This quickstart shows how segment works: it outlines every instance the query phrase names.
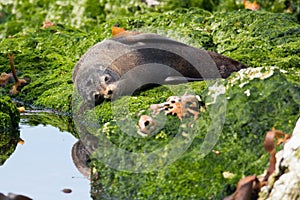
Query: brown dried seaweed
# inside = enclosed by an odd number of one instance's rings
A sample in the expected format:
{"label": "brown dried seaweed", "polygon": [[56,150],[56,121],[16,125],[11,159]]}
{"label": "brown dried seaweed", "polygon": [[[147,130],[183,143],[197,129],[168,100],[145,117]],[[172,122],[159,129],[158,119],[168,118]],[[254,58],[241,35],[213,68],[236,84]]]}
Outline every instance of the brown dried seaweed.
{"label": "brown dried seaweed", "polygon": [[23,79],[19,79],[17,76],[16,71],[14,65],[14,55],[12,54],[13,55],[8,54],[9,62],[10,60],[10,65],[13,77],[14,77],[15,81],[15,82],[11,91],[9,92],[12,94],[16,94],[18,93],[20,88],[27,84],[29,80]]}
{"label": "brown dried seaweed", "polygon": [[277,144],[277,146],[282,143],[286,143],[291,136],[281,131],[275,130],[273,127],[272,130],[268,132],[267,133],[264,142],[264,147],[266,151],[270,153],[270,161],[269,167],[266,174],[261,181],[255,175],[251,176],[248,176],[240,180],[237,185],[236,191],[231,195],[224,198],[224,200],[248,200],[257,199],[259,191],[260,191],[261,187],[267,184],[267,181],[271,174],[275,171],[276,159],[276,150],[274,144],[276,138],[277,140],[276,146]]}
{"label": "brown dried seaweed", "polygon": [[184,95],[180,97],[176,96],[172,96],[168,98],[166,102],[159,104],[152,104],[149,109],[153,111],[153,113],[151,114],[155,115],[159,114],[161,111],[165,111],[166,115],[170,114],[176,116],[181,120],[185,117],[190,116],[188,115],[193,115],[195,121],[199,116],[199,106],[198,101],[200,101],[200,100],[199,96],[193,95]]}
{"label": "brown dried seaweed", "polygon": [[[187,117],[191,115],[194,116],[194,120],[198,119],[200,113],[199,112],[199,103],[197,102],[201,101],[200,97],[196,95],[185,95],[181,96],[170,96],[167,100],[166,102],[159,104],[152,104],[149,109],[152,110],[152,115],[155,116],[164,111],[165,115],[171,115],[176,116],[181,120],[185,117]],[[143,136],[149,135],[155,128],[155,124],[154,120],[150,117],[146,115],[142,115],[138,123],[139,130],[138,128],[138,133]]]}
{"label": "brown dried seaweed", "polygon": [[0,85],[1,87],[5,87],[9,82],[13,76],[11,73],[8,73],[8,74],[4,72],[2,74],[1,72],[0,79]]}
{"label": "brown dried seaweed", "polygon": [[54,26],[56,26],[56,24],[50,21],[47,21],[47,20],[43,23],[42,28],[48,28]]}
{"label": "brown dried seaweed", "polygon": [[134,35],[139,34],[139,32],[133,31],[128,31],[125,29],[120,27],[114,26],[112,28],[112,35],[114,38],[127,36],[130,35]]}
{"label": "brown dried seaweed", "polygon": [[258,193],[258,192],[260,189],[260,183],[258,179],[255,175],[251,175],[253,176],[248,176],[242,179],[238,182],[236,191],[233,194],[229,196],[224,198],[224,200],[248,200],[257,199]]}
{"label": "brown dried seaweed", "polygon": [[266,175],[263,180],[266,181],[267,181],[270,175],[275,171],[276,159],[276,150],[274,146],[274,142],[276,138],[277,140],[276,146],[277,144],[277,146],[281,144],[282,143],[286,143],[287,141],[291,136],[281,131],[275,130],[273,127],[272,130],[268,132],[267,132],[264,143],[264,147],[267,152],[269,152],[270,156],[270,162],[268,170]]}

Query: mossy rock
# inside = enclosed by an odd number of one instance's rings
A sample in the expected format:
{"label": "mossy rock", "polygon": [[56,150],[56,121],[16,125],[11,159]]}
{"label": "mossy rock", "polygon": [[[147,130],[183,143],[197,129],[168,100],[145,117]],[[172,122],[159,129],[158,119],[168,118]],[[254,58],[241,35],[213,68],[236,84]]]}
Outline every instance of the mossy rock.
{"label": "mossy rock", "polygon": [[[71,101],[73,92],[72,71],[79,58],[93,45],[111,36],[111,27],[115,24],[130,30],[137,30],[143,32],[151,32],[161,34],[202,49],[212,50],[240,61],[249,66],[255,67],[275,65],[285,69],[296,68],[299,72],[299,23],[293,15],[280,13],[270,13],[263,11],[258,12],[242,11],[236,11],[228,13],[213,13],[197,8],[181,9],[164,13],[153,12],[146,13],[132,17],[117,17],[106,21],[96,26],[90,27],[87,31],[73,27],[71,22],[59,23],[54,27],[42,28],[40,23],[45,20],[44,15],[40,16],[36,11],[34,15],[39,19],[39,23],[28,27],[8,38],[0,39],[0,71],[9,73],[10,69],[7,53],[15,53],[15,64],[20,77],[27,76],[31,78],[30,84],[24,87],[22,92],[14,97],[28,104],[44,108],[49,108],[65,112],[71,112]],[[3,21],[0,26],[7,26],[8,21]],[[14,23],[13,16],[9,22]],[[22,7],[26,4],[17,4]],[[11,8],[7,8],[8,13]]]}
{"label": "mossy rock", "polygon": [[[92,176],[92,189],[95,199],[109,198],[128,199],[220,199],[233,192],[237,181],[244,176],[262,174],[268,166],[269,156],[264,150],[263,143],[265,133],[273,127],[289,133],[293,130],[294,124],[300,113],[300,84],[287,80],[289,75],[273,67],[265,67],[261,68],[251,68],[234,74],[226,80],[218,80],[215,84],[224,86],[226,93],[227,102],[218,102],[210,105],[214,96],[210,91],[209,87],[204,87],[203,83],[199,82],[175,86],[170,90],[162,88],[155,88],[130,98],[129,105],[130,109],[122,111],[118,104],[125,106],[128,97],[124,97],[114,104],[107,102],[93,110],[100,121],[100,130],[93,130],[99,139],[100,150],[94,153],[93,166],[98,175]],[[131,123],[130,118],[135,122],[139,121],[136,113],[142,112],[153,103],[162,102],[175,91],[187,91],[182,88],[192,88],[195,93],[199,95],[205,100],[207,107],[206,112],[202,113],[199,122],[194,124],[194,128],[186,128],[191,120],[181,121],[172,115],[168,117],[164,127],[156,136],[148,138],[133,137],[131,130],[124,128],[126,123]],[[175,136],[194,134],[193,141],[189,147],[177,160],[166,165],[159,165],[153,157],[148,165],[142,162],[144,153],[154,151],[162,147],[171,148],[168,144],[175,140]],[[217,140],[215,145],[210,145],[207,133],[210,126],[219,116],[224,116],[224,124],[218,124],[222,127],[222,133],[213,132],[212,141]],[[111,147],[107,141],[126,151],[138,153],[141,157],[128,157],[124,160],[112,151],[103,150]],[[158,169],[147,173],[133,173],[137,168],[126,168],[128,163],[140,163],[142,167],[154,165]],[[110,168],[112,165],[108,157],[115,162],[119,161],[118,165],[124,165],[125,172]],[[113,113],[111,105],[118,107],[121,114]],[[173,143],[180,149],[184,143]],[[233,174],[229,179],[226,174]],[[168,157],[167,150],[163,155]],[[206,146],[208,151],[201,149]],[[182,137],[183,141],[187,139]]]}
{"label": "mossy rock", "polygon": [[8,96],[4,96],[0,98],[0,117],[1,121],[0,126],[0,131],[9,130],[15,129],[18,128],[18,124],[20,120],[20,116],[19,112],[16,107],[14,103]]}
{"label": "mossy rock", "polygon": [[0,131],[0,166],[4,164],[4,163],[10,156],[15,150],[16,147],[20,139],[20,137],[19,139],[20,134],[19,130],[6,130],[4,131]]}
{"label": "mossy rock", "polygon": [[20,115],[13,101],[7,96],[2,96],[0,99],[0,167],[5,161],[14,151],[17,144],[19,140],[19,133],[18,126],[19,128]]}
{"label": "mossy rock", "polygon": [[[160,5],[155,7],[149,6],[140,0],[121,0],[117,1],[113,0],[108,0],[102,1],[92,0],[84,2],[80,2],[72,1],[62,2],[54,0],[18,0],[14,1],[4,1],[0,2],[0,32],[2,32],[0,38],[9,36],[25,30],[38,28],[47,20],[60,24],[67,24],[73,27],[81,28],[83,30],[90,30],[97,26],[101,26],[103,22],[109,21],[114,18],[135,17],[146,14],[151,15],[155,13],[161,13],[174,10],[180,8],[188,9],[194,7],[203,9],[211,12],[214,11],[231,11],[244,9],[244,6],[241,1],[227,0],[216,0],[212,1],[196,0],[169,0],[161,1]],[[258,4],[262,6],[260,10],[278,13],[286,12],[291,13],[300,19],[299,1],[295,0],[288,1],[289,5],[285,2],[281,0],[275,0],[271,1],[265,0],[257,0]]]}
{"label": "mossy rock", "polygon": [[[140,153],[144,151],[150,152],[154,149],[163,147],[173,139],[179,130],[196,133],[187,151],[178,159],[158,171],[138,174],[116,171],[105,166],[101,160],[93,160],[93,166],[99,178],[92,176],[92,193],[95,199],[102,197],[124,199],[219,199],[233,192],[237,181],[243,176],[262,173],[267,166],[268,156],[263,150],[262,142],[265,132],[273,127],[290,132],[299,113],[299,20],[295,15],[283,13],[255,12],[242,10],[223,13],[213,13],[197,8],[171,10],[173,6],[179,4],[183,7],[188,7],[187,1],[178,1],[168,7],[163,6],[156,11],[139,3],[133,5],[125,1],[120,1],[120,7],[110,1],[90,1],[80,5],[70,1],[58,6],[59,1],[38,1],[21,0],[0,4],[0,32],[0,72],[10,72],[7,53],[15,53],[15,64],[20,76],[30,76],[31,82],[14,98],[42,108],[50,108],[57,111],[70,112],[72,108],[73,88],[71,77],[73,67],[86,50],[96,43],[111,37],[111,27],[115,24],[130,30],[158,33],[202,49],[212,50],[238,60],[252,67],[277,66],[288,73],[266,68],[262,70],[272,71],[272,76],[262,80],[258,78],[240,81],[238,72],[228,79],[216,83],[225,86],[227,99],[226,109],[223,103],[215,107],[208,106],[207,112],[202,113],[199,123],[189,130],[188,120],[181,122],[176,117],[168,116],[165,124],[166,128],[154,137],[142,138],[129,136],[122,130],[130,130],[134,135],[138,114],[150,114],[147,109],[150,104],[162,102],[176,91],[182,95],[189,88],[202,97],[206,103],[212,100],[206,83],[197,82],[184,85],[172,86],[172,90],[162,87],[142,92],[133,97],[124,97],[115,102],[115,106],[119,106],[126,100],[130,106],[129,112],[123,108],[121,113],[129,115],[123,118],[133,119],[131,124],[121,121],[124,126],[121,130],[118,123],[120,118],[115,119],[111,104],[107,102],[95,108],[91,116],[97,116],[97,126],[103,126],[98,132],[90,131],[129,151]],[[226,115],[223,131],[213,149],[222,154],[198,152],[211,122],[212,116],[223,116],[226,110]],[[56,26],[45,29],[40,27],[45,20],[56,22]],[[219,1],[219,5],[225,5],[234,9],[241,7],[233,5],[235,1]],[[225,178],[223,172],[233,173],[233,178]],[[77,13],[79,7],[86,11]],[[184,142],[187,134],[181,134]],[[9,119],[6,112],[3,118]],[[238,80],[233,85],[231,80]],[[221,6],[216,10],[224,10]],[[169,9],[169,12],[161,12]],[[45,121],[51,121],[46,117]]]}

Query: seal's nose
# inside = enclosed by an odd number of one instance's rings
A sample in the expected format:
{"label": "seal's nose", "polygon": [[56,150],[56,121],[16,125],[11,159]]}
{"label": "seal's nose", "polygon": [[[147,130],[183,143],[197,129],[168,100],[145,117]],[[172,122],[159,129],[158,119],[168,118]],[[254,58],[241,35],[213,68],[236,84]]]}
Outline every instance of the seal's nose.
{"label": "seal's nose", "polygon": [[112,95],[113,93],[113,91],[112,90],[108,90],[107,93],[108,95]]}
{"label": "seal's nose", "polygon": [[104,93],[104,98],[108,99],[112,99],[116,89],[116,87],[115,83],[112,83],[107,85],[105,90]]}

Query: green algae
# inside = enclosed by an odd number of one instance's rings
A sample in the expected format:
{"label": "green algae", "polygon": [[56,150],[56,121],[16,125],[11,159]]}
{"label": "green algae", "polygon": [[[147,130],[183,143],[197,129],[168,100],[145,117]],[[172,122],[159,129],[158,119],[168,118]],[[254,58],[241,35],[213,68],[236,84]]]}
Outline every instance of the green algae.
{"label": "green algae", "polygon": [[[296,15],[281,13],[272,13],[263,11],[281,12],[284,8],[281,1],[257,1],[265,8],[261,11],[255,12],[241,10],[222,13],[206,11],[217,10],[235,10],[243,6],[232,1],[210,1],[210,5],[204,10],[189,6],[204,6],[203,1],[173,1],[155,8],[147,8],[144,3],[133,1],[86,1],[76,5],[71,1],[62,2],[56,1],[24,1],[4,4],[0,2],[0,33],[0,72],[9,72],[8,53],[15,53],[15,63],[20,77],[29,76],[32,81],[14,98],[42,108],[50,108],[59,111],[70,112],[72,108],[73,86],[71,75],[74,65],[88,48],[106,38],[110,38],[111,27],[115,24],[130,30],[159,33],[199,48],[212,50],[236,59],[252,67],[267,66],[277,66],[288,71],[284,74],[278,71],[265,80],[255,79],[240,87],[241,82],[234,84],[220,81],[226,86],[231,85],[226,91],[227,98],[226,117],[223,131],[213,149],[221,152],[220,156],[211,151],[205,158],[199,150],[212,120],[210,114],[219,114],[208,110],[202,114],[196,129],[192,144],[179,159],[158,171],[136,174],[110,169],[97,159],[92,162],[98,176],[92,176],[92,194],[95,199],[109,198],[128,199],[220,199],[234,191],[237,181],[244,176],[262,173],[267,166],[268,156],[263,150],[262,142],[265,132],[273,126],[290,133],[299,114],[299,62],[299,20]],[[167,145],[172,139],[179,129],[183,132],[187,129],[187,122],[182,123],[176,118],[168,115],[165,127],[155,137],[147,138],[131,137],[121,130],[117,122],[121,118],[116,118],[111,104],[107,102],[95,108],[96,122],[103,128],[96,132],[96,136],[105,135],[105,138],[120,147],[133,152],[148,152]],[[150,104],[162,102],[175,93],[165,87],[159,87],[151,90],[144,91],[133,97],[125,97],[115,102],[115,107],[120,107],[125,100],[129,102],[129,113],[124,109],[122,113],[133,121],[129,123],[125,119],[123,130],[131,130],[131,134],[135,133],[139,114],[151,114],[147,109]],[[185,92],[187,87],[192,87],[207,103],[210,99],[206,85],[202,83],[190,83],[186,85],[174,86],[173,90]],[[39,116],[31,119],[33,125],[39,121],[53,124],[64,130],[71,130],[66,126],[68,120],[46,116]],[[56,26],[45,29],[40,28],[46,19],[55,22]],[[223,177],[222,172],[234,173],[234,177],[230,179]],[[185,8],[172,10],[179,7]],[[8,119],[7,115],[2,119]]]}
{"label": "green algae", "polygon": [[[7,53],[10,52],[15,54],[15,65],[17,69],[23,73],[23,75],[28,75],[31,79],[30,84],[23,88],[22,92],[16,96],[23,101],[30,104],[34,103],[37,106],[47,107],[59,110],[68,111],[69,99],[72,95],[73,85],[71,77],[72,71],[76,61],[79,57],[86,49],[81,48],[83,43],[86,45],[90,43],[86,40],[85,42],[87,33],[75,32],[64,27],[57,27],[57,29],[49,30],[40,29],[26,34],[18,34],[13,38],[2,41],[1,49],[2,51],[2,62],[7,64],[2,66],[1,65],[2,71],[8,71],[9,67],[8,61],[6,58]],[[76,44],[78,41],[82,41],[82,45]]]}
{"label": "green algae", "polygon": [[[161,3],[163,4],[157,7],[163,10],[173,10],[177,8],[188,8],[195,7],[204,9],[210,11],[224,11],[229,12],[227,11],[232,11],[244,8],[243,1],[227,0],[166,0]],[[294,12],[296,15],[299,14],[299,2],[295,0],[288,1],[274,0],[270,1],[266,0],[257,0],[256,2],[260,5],[260,9],[265,11],[278,13],[281,12]],[[251,2],[255,2],[253,1],[248,1]]]}
{"label": "green algae", "polygon": [[[214,150],[220,151],[220,155],[211,152],[203,158],[200,149],[210,121],[209,110],[201,115],[193,142],[187,151],[176,161],[156,171],[144,174],[118,171],[105,166],[102,160],[95,160],[93,164],[99,174],[92,179],[92,187],[95,192],[94,199],[106,198],[135,199],[220,199],[234,191],[236,182],[242,177],[254,174],[262,174],[268,163],[268,154],[264,153],[263,144],[265,133],[273,127],[290,133],[294,127],[294,123],[299,116],[300,110],[300,101],[299,97],[300,85],[288,81],[285,74],[281,73],[278,69],[274,70],[267,68],[261,71],[272,71],[272,75],[264,79],[258,78],[247,78],[241,82],[247,82],[242,88],[239,81],[232,84],[232,80],[238,78],[239,74],[234,75],[227,81],[223,82],[228,89],[226,91],[227,101],[225,123]],[[114,119],[109,119],[109,126],[103,126],[103,131],[112,142],[122,148],[134,152],[155,150],[157,143],[161,145],[167,145],[178,131],[178,121],[176,117],[170,116],[167,121],[172,125],[168,125],[158,134],[164,134],[166,138],[153,137],[144,139],[130,138],[127,134]],[[190,83],[197,94],[208,100],[208,92],[204,92],[202,83]],[[139,96],[131,101],[137,102],[141,101],[148,105],[154,102],[145,96]],[[160,95],[164,100],[165,91],[160,93],[157,88],[146,92],[147,96]],[[229,172],[234,174],[233,179],[227,179],[223,176],[223,172]],[[220,115],[221,110],[210,114]],[[127,115],[134,118],[134,111]],[[98,187],[102,188],[101,192],[96,193]],[[250,95],[244,92],[250,89]],[[176,127],[172,131],[170,127]]]}
{"label": "green algae", "polygon": [[152,32],[162,34],[199,48],[216,51],[241,61],[250,66],[266,66],[275,65],[286,69],[299,68],[299,24],[294,16],[287,14],[276,14],[264,12],[236,11],[229,13],[210,13],[200,9],[194,8],[190,9],[180,9],[164,13],[154,12],[133,17],[117,17],[101,24],[88,32],[63,24],[44,29],[40,25],[25,29],[9,38],[2,39],[0,49],[0,71],[9,72],[9,63],[6,54],[15,53],[15,65],[21,76],[29,76],[31,80],[30,84],[24,87],[22,92],[15,97],[27,103],[63,111],[69,111],[69,104],[72,93],[72,84],[71,75],[73,67],[83,53],[94,44],[106,38],[111,37],[111,27],[115,24],[130,30],[139,30],[143,32]]}
{"label": "green algae", "polygon": [[16,129],[20,120],[20,116],[19,112],[14,104],[8,96],[2,96],[0,99],[0,114],[1,120],[0,127],[0,131]]}
{"label": "green algae", "polygon": [[8,96],[1,96],[0,101],[0,165],[2,165],[9,157],[14,151],[19,140],[19,130],[18,130],[20,118],[20,114],[15,105],[12,101]]}
{"label": "green algae", "polygon": [[47,126],[45,125],[50,125],[59,129],[59,131],[63,132],[64,131],[71,133],[76,137],[78,137],[78,136],[74,127],[73,121],[71,116],[69,115],[65,115],[65,114],[49,110],[42,110],[38,111],[35,111],[31,113],[27,113],[26,115],[21,115],[22,123],[31,126],[35,126],[42,125]]}
{"label": "green algae", "polygon": [[[212,32],[214,41],[216,45],[216,51],[218,52],[234,58],[243,62],[249,66],[278,66],[282,68],[290,68],[295,67],[299,68],[299,44],[296,38],[298,38],[300,33],[299,24],[297,20],[291,16],[282,13],[274,14],[263,12],[243,12],[235,11],[235,12],[220,14],[212,24]],[[289,26],[285,26],[288,22]]]}
{"label": "green algae", "polygon": [[[19,136],[20,135],[19,130],[13,130],[9,131],[0,131],[0,166],[4,164],[4,163],[10,156],[15,150],[16,147],[20,139]],[[2,118],[1,119],[2,121]]]}

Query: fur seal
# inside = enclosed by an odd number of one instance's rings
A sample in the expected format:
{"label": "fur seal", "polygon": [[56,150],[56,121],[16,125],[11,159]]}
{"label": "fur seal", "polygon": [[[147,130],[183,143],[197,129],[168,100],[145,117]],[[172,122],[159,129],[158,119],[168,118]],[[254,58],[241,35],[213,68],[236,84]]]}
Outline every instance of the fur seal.
{"label": "fur seal", "polygon": [[227,78],[231,73],[247,67],[239,62],[214,52],[199,49],[157,34],[141,33],[134,32],[131,34],[120,34],[120,36],[100,42],[91,47],[80,59],[74,68],[72,78],[76,88],[80,95],[85,101],[96,105],[100,103],[105,99],[111,99],[124,94],[130,94],[137,90],[158,85],[180,83],[190,81],[196,81],[208,79]]}

